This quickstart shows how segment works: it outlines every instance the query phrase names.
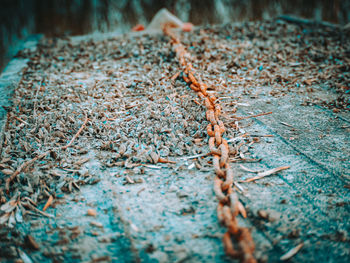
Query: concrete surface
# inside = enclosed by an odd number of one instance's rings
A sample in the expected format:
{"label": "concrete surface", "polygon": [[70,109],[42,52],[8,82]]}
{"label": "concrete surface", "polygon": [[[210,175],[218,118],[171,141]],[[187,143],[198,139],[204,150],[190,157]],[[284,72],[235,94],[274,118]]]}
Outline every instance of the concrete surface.
{"label": "concrete surface", "polygon": [[[236,115],[243,116],[271,111],[272,114],[240,122],[244,131],[260,139],[260,143],[254,143],[245,154],[251,158],[262,159],[258,163],[233,163],[237,181],[243,180],[254,175],[243,170],[241,165],[254,170],[265,170],[288,164],[291,168],[278,174],[250,183],[241,183],[244,190],[240,197],[248,212],[248,219],[239,219],[240,223],[251,227],[256,245],[256,255],[260,262],[277,262],[282,255],[300,243],[304,243],[303,248],[288,262],[346,262],[350,260],[349,232],[350,198],[349,194],[350,170],[349,111],[334,112],[319,105],[308,105],[304,103],[308,96],[333,98],[336,94],[315,85],[313,95],[292,91],[281,97],[269,96],[270,87],[261,87],[256,94],[245,94],[240,81],[228,83],[229,87],[239,87],[234,89],[218,89],[218,96],[235,100],[238,107]],[[40,250],[34,251],[17,244],[18,253],[24,262],[98,262],[102,261],[121,262],[225,262],[230,261],[224,254],[220,237],[224,230],[219,224],[216,217],[216,200],[212,190],[214,171],[209,165],[200,171],[193,165],[195,161],[177,156],[172,157],[177,164],[159,164],[133,168],[119,167],[107,167],[103,160],[109,154],[93,150],[88,153],[89,160],[80,169],[87,172],[100,180],[96,184],[81,186],[79,190],[58,198],[55,208],[49,208],[47,212],[55,214],[55,218],[33,217],[16,226],[21,235],[31,234],[40,246]],[[2,97],[1,104],[9,107],[12,91],[8,87],[16,85],[21,77],[20,73],[27,60],[14,59],[1,76]],[[139,71],[146,78],[156,78],[158,71],[149,73],[145,68],[137,68],[131,61],[140,59],[136,57],[108,62],[120,69],[129,61],[130,76],[120,72],[120,79],[124,76],[132,83],[140,78],[134,72]],[[173,95],[174,90],[190,102],[196,97],[179,79],[174,85],[164,84],[168,89],[161,90],[167,96]],[[109,78],[99,72],[88,79],[83,73],[67,75],[67,82],[86,83]],[[194,105],[184,107],[186,116],[192,116],[194,110],[198,112],[198,119],[204,118],[204,111]],[[136,92],[157,92],[154,88],[146,85]],[[128,43],[135,53],[139,43],[130,38]],[[97,211],[96,217],[87,217],[86,212],[90,207]],[[165,108],[172,106],[172,100],[162,100],[158,102]],[[233,107],[228,105],[223,108],[228,118]],[[209,151],[205,143],[198,148],[203,152]],[[158,53],[152,50],[146,55],[151,57]],[[234,133],[230,131],[227,135],[229,140]],[[126,175],[135,183],[127,182]],[[146,103],[141,93],[140,101]],[[261,211],[265,211],[266,217],[261,216]],[[74,41],[85,41],[82,37]],[[4,125],[4,111],[1,125]],[[128,89],[120,89],[122,93]]]}

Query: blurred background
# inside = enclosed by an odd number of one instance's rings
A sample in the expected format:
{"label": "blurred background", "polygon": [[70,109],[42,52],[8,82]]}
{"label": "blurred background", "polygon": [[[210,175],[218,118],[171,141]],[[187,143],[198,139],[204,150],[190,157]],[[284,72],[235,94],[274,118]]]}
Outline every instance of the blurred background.
{"label": "blurred background", "polygon": [[165,7],[184,21],[189,21],[196,25],[225,23],[236,21],[258,20],[272,18],[282,14],[289,14],[315,20],[322,20],[343,25],[350,23],[350,0],[175,0],[171,1],[163,0],[0,0],[1,5],[0,12],[0,72],[18,49],[19,42],[32,34],[44,34],[48,36],[79,35],[97,32],[111,32],[122,33],[127,32],[136,24],[141,23],[147,25],[154,15],[160,8]]}

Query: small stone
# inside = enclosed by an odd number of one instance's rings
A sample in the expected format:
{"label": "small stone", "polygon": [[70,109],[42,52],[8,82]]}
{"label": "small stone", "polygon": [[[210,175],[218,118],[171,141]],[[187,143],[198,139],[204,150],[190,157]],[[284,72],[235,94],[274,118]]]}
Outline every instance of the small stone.
{"label": "small stone", "polygon": [[163,252],[159,251],[154,251],[150,256],[151,258],[158,262],[169,262],[169,258],[167,254]]}
{"label": "small stone", "polygon": [[25,239],[25,244],[26,242],[27,247],[35,250],[39,250],[40,248],[38,244],[35,240],[31,235],[27,235]]}
{"label": "small stone", "polygon": [[185,198],[189,196],[186,192],[182,191],[181,191],[177,192],[178,199],[179,198]]}
{"label": "small stone", "polygon": [[293,239],[300,237],[300,229],[294,229],[288,234],[288,238]]}
{"label": "small stone", "polygon": [[90,216],[94,216],[94,218],[97,214],[96,210],[92,209],[88,209],[87,211],[87,215]]}
{"label": "small stone", "polygon": [[261,218],[266,219],[267,219],[269,215],[268,215],[267,211],[263,210],[258,210],[258,214]]}
{"label": "small stone", "polygon": [[89,223],[91,224],[89,225],[94,226],[99,228],[103,228],[103,225],[102,224],[98,222],[93,221]]}
{"label": "small stone", "polygon": [[202,139],[198,138],[194,139],[195,144],[197,144],[197,145],[201,143]]}
{"label": "small stone", "polygon": [[179,188],[173,185],[172,184],[169,188],[168,192],[176,192],[178,189]]}
{"label": "small stone", "polygon": [[268,213],[268,219],[271,223],[272,222],[276,221],[281,218],[281,213],[278,212],[273,210],[269,210]]}

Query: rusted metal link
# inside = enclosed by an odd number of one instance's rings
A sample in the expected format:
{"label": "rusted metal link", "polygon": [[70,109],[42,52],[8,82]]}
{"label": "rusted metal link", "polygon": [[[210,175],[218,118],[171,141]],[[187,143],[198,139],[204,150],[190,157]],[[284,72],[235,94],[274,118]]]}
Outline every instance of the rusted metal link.
{"label": "rusted metal link", "polygon": [[213,104],[215,104],[215,103],[217,99],[214,94],[208,94],[208,97]]}
{"label": "rusted metal link", "polygon": [[198,82],[197,81],[197,80],[191,72],[188,73],[188,77],[191,81],[193,85],[194,84],[197,88],[198,87],[200,86]]}
{"label": "rusted metal link", "polygon": [[221,186],[223,182],[222,181],[219,177],[216,176],[214,179],[214,192],[219,201],[223,203],[227,202],[228,198],[227,197],[222,191]]}
{"label": "rusted metal link", "polygon": [[214,125],[214,133],[216,144],[217,146],[222,144],[222,140],[221,133],[219,125],[215,124],[217,125]]}
{"label": "rusted metal link", "polygon": [[221,152],[220,149],[216,148],[215,145],[215,137],[210,137],[209,140],[208,144],[212,155],[216,155],[221,156]]}
{"label": "rusted metal link", "polygon": [[205,99],[205,95],[200,91],[198,91],[197,94],[200,99],[203,100]]}
{"label": "rusted metal link", "polygon": [[182,56],[179,60],[181,66],[185,66],[186,65],[186,61]]}
{"label": "rusted metal link", "polygon": [[225,164],[226,172],[226,176],[225,180],[222,185],[222,190],[225,191],[229,189],[229,188],[233,186],[232,185],[234,180],[233,179],[233,171],[228,163]]}
{"label": "rusted metal link", "polygon": [[[213,164],[216,175],[221,178],[225,179],[226,175],[224,170],[222,170],[219,163],[220,159],[220,157],[219,156],[214,154],[213,157]],[[222,183],[224,182],[222,181],[221,181]]]}
{"label": "rusted metal link", "polygon": [[241,240],[238,242],[238,246],[239,250],[235,249],[231,239],[232,235],[230,232],[226,232],[223,237],[223,241],[225,249],[225,252],[229,255],[235,258],[239,258],[241,262],[246,263],[255,263],[256,261],[251,252],[251,251],[255,249],[254,244],[255,243],[251,243],[252,241],[250,233],[248,229],[246,228],[240,228],[238,232],[238,238]]}
{"label": "rusted metal link", "polygon": [[225,133],[226,129],[223,122],[220,120],[218,120],[218,126],[219,124],[221,134]]}
{"label": "rusted metal link", "polygon": [[205,94],[206,97],[208,95],[207,90],[208,87],[207,86],[205,83],[200,83],[200,90],[201,90],[203,94]]}
{"label": "rusted metal link", "polygon": [[231,213],[233,217],[234,217],[238,216],[239,212],[239,209],[238,205],[239,201],[236,193],[232,193],[229,195],[230,207]]}
{"label": "rusted metal link", "polygon": [[207,119],[213,126],[217,124],[216,117],[215,119],[215,114],[213,110],[208,110],[207,109],[206,114]]}
{"label": "rusted metal link", "polygon": [[243,227],[241,228],[240,229],[240,236],[239,241],[244,241],[245,245],[246,245],[246,249],[250,250],[250,251],[255,249],[255,245],[251,236],[251,234],[248,228]]}
{"label": "rusted metal link", "polygon": [[219,104],[215,104],[215,117],[218,118],[221,113],[221,106]]}
{"label": "rusted metal link", "polygon": [[224,219],[223,210],[224,204],[223,204],[219,202],[217,208],[217,216],[220,223],[224,224]]}
{"label": "rusted metal link", "polygon": [[207,125],[207,133],[210,137],[214,137],[215,135],[213,130],[213,126],[211,124],[211,123]]}
{"label": "rusted metal link", "polygon": [[224,205],[223,210],[224,224],[227,228],[229,233],[234,235],[238,233],[240,228],[239,228],[236,217],[233,217],[230,210],[230,207],[226,205]]}
{"label": "rusted metal link", "polygon": [[250,232],[248,228],[242,227],[239,230],[240,234],[238,236],[238,244],[241,254],[240,259],[241,257],[241,262],[246,263],[256,263],[256,261],[253,255],[253,253],[255,249],[255,245]]}
{"label": "rusted metal link", "polygon": [[191,85],[190,83],[190,88],[196,92],[200,90],[199,88],[192,83]]}
{"label": "rusted metal link", "polygon": [[229,150],[227,141],[224,139],[222,139],[222,143],[220,144],[219,149],[221,153],[220,163],[220,167],[224,167],[227,163],[227,162],[229,155]]}
{"label": "rusted metal link", "polygon": [[183,78],[186,83],[190,83],[191,82],[189,78],[185,75],[183,73]]}
{"label": "rusted metal link", "polygon": [[[210,101],[208,97],[205,97],[204,103],[205,101],[205,107],[209,110],[214,110],[215,108],[215,107],[211,101]],[[205,96],[203,92],[202,92],[204,96]]]}
{"label": "rusted metal link", "polygon": [[238,251],[234,249],[234,246],[231,239],[231,234],[228,232],[226,232],[223,236],[223,241],[225,252],[228,256],[230,256],[234,258],[238,258],[242,255]]}
{"label": "rusted metal link", "polygon": [[[214,179],[214,192],[219,201],[217,208],[217,214],[218,220],[226,226],[228,231],[223,236],[223,242],[226,254],[234,258],[240,259],[240,262],[247,263],[255,263],[254,252],[255,246],[249,230],[239,226],[236,218],[240,211],[245,217],[245,211],[232,187],[234,179],[232,169],[228,162],[229,153],[228,142],[221,137],[226,130],[223,122],[219,118],[222,109],[216,97],[211,92],[207,92],[208,87],[197,78],[192,66],[187,60],[191,59],[190,55],[175,34],[171,29],[171,25],[166,25],[163,29],[164,34],[170,37],[172,45],[180,64],[184,69],[182,76],[185,82],[189,84],[190,88],[196,92],[202,103],[206,108],[206,118],[209,123],[207,126],[207,133],[210,137],[208,142],[210,151],[213,156],[213,164],[216,175]],[[236,240],[236,249],[232,240]]]}
{"label": "rusted metal link", "polygon": [[187,74],[193,70],[192,64],[191,63],[187,63],[185,67],[184,72]]}
{"label": "rusted metal link", "polygon": [[230,228],[233,223],[234,225],[233,219],[234,221],[234,217],[233,217],[229,206],[225,205],[224,204],[223,211],[224,223],[227,228]]}

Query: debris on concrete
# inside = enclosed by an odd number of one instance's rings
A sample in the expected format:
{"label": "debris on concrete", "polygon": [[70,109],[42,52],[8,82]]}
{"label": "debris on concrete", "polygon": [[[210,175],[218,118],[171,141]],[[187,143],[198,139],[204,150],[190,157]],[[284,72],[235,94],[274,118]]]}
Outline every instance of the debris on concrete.
{"label": "debris on concrete", "polygon": [[[206,117],[197,97],[184,82],[168,39],[160,34],[132,34],[95,39],[88,36],[77,38],[43,38],[34,49],[23,49],[17,56],[28,61],[23,71],[14,73],[22,77],[15,86],[11,105],[7,104],[1,144],[0,177],[0,256],[1,260],[62,261],[72,260],[81,261],[99,260],[124,262],[185,260],[195,262],[224,262],[228,260],[224,253],[221,241],[224,231],[217,221],[215,200],[212,185],[214,171],[209,153]],[[349,138],[349,51],[350,37],[343,29],[293,24],[279,20],[197,27],[191,33],[179,31],[181,41],[193,57],[192,63],[208,86],[208,92],[215,92],[223,108],[222,114],[235,181],[244,181],[254,172],[268,171],[276,167],[291,167],[270,177],[243,184],[236,183],[237,192],[246,212],[246,218],[237,217],[239,223],[250,229],[256,245],[256,259],[275,262],[286,257],[292,262],[333,262],[349,259],[349,222],[343,219],[349,217],[350,143]],[[36,241],[38,249],[28,248],[28,234]],[[89,208],[97,212],[93,217],[88,215]],[[289,250],[305,243],[303,249]],[[281,258],[286,251],[292,251]]]}

